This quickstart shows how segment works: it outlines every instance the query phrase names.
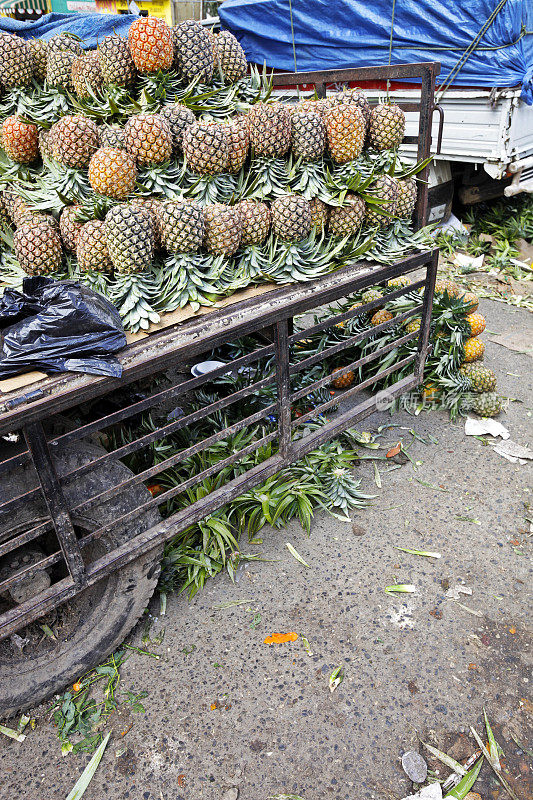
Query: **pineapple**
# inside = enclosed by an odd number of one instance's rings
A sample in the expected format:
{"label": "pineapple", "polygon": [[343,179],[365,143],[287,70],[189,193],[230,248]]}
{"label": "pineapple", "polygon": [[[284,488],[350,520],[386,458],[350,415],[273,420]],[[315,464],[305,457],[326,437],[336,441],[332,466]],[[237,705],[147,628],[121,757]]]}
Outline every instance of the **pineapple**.
{"label": "pineapple", "polygon": [[151,265],[153,254],[153,235],[151,223],[148,214],[144,210],[123,204],[111,208],[105,216],[105,232],[108,251],[116,273],[125,276],[133,275],[148,269]]}
{"label": "pineapple", "polygon": [[345,88],[334,95],[331,99],[335,104],[344,105],[353,105],[359,108],[363,113],[366,129],[368,127],[371,111],[368,101],[364,93],[361,89],[356,87],[357,88],[349,89]]}
{"label": "pineapple", "polygon": [[401,218],[410,219],[415,207],[417,196],[417,188],[415,178],[407,178],[409,179],[398,180],[397,184],[398,188],[398,197],[396,207],[396,215]]}
{"label": "pineapple", "polygon": [[62,89],[68,92],[73,92],[74,88],[71,75],[73,65],[77,57],[76,54],[69,50],[63,51],[49,51],[47,55],[47,68],[46,81],[49,86]]}
{"label": "pineapple", "polygon": [[248,119],[242,115],[229,120],[225,128],[228,137],[229,153],[227,171],[232,174],[240,171],[244,165],[248,156],[250,139]]}
{"label": "pineapple", "polygon": [[[377,300],[383,299],[383,294],[380,290],[374,289],[369,289],[362,293],[361,299],[365,304],[373,302]],[[376,310],[380,310],[377,308],[376,306]]]}
{"label": "pineapple", "polygon": [[277,157],[282,156],[289,150],[291,143],[291,116],[289,108],[277,102],[271,104],[259,103],[254,104],[248,114],[250,129],[250,143],[254,156],[264,156]]}
{"label": "pineapple", "polygon": [[439,295],[447,293],[450,298],[455,298],[459,297],[460,293],[460,289],[458,285],[452,281],[445,279],[438,279],[435,284],[434,294]]}
{"label": "pineapple", "polygon": [[89,181],[95,192],[116,199],[124,199],[134,191],[137,175],[135,159],[123,150],[111,148],[99,148],[91,158],[88,173]]}
{"label": "pineapple", "polygon": [[32,163],[39,155],[39,147],[38,130],[35,125],[23,122],[21,118],[16,114],[5,119],[1,127],[1,139],[3,148],[9,157],[14,161],[20,163]]}
{"label": "pineapple", "polygon": [[58,230],[58,223],[52,215],[33,211],[28,209],[20,213],[17,218],[17,228],[26,223],[29,223],[33,225],[46,224],[57,232]]}
{"label": "pineapple", "polygon": [[228,31],[224,30],[219,35],[214,38],[214,54],[215,62],[221,71],[225,81],[229,83],[234,83],[247,75],[247,60],[243,49],[235,36]]}
{"label": "pineapple", "polygon": [[173,145],[173,153],[176,155],[182,152],[183,145],[183,137],[185,132],[190,126],[196,122],[196,119],[193,112],[184,105],[177,103],[168,105],[161,107],[159,114],[168,124],[172,135]]}
{"label": "pineapple", "polygon": [[125,150],[125,133],[124,128],[116,124],[114,124],[109,126],[105,125],[100,126],[98,130],[99,147],[108,147]]}
{"label": "pineapple", "polygon": [[324,202],[317,198],[310,199],[311,221],[311,225],[319,232],[323,231],[327,228],[329,220],[329,215],[330,213],[328,207]]}
{"label": "pineapple", "polygon": [[36,224],[32,221],[25,221],[18,227],[13,236],[15,254],[22,269],[29,275],[47,275],[60,269],[62,258],[62,249],[60,236],[48,222],[40,222]]}
{"label": "pineapple", "polygon": [[72,63],[71,74],[72,83],[76,94],[80,99],[89,98],[91,92],[96,93],[100,91],[103,85],[103,79],[98,55],[96,51],[92,51],[76,57]]}
{"label": "pineapple", "polygon": [[210,36],[204,27],[199,23],[193,20],[187,20],[172,28],[174,43],[174,59],[175,65],[184,80],[191,81],[196,78],[203,82],[210,82],[214,72],[214,55]]}
{"label": "pineapple", "polygon": [[422,394],[425,400],[432,401],[438,397],[440,393],[438,386],[428,381],[423,387]]}
{"label": "pineapple", "polygon": [[172,30],[163,19],[155,17],[140,17],[133,22],[129,29],[128,36],[128,43],[135,66],[140,73],[149,74],[163,70],[171,69],[174,58],[174,46]]}
{"label": "pineapple", "polygon": [[482,333],[485,329],[486,325],[486,320],[481,314],[477,313],[469,313],[466,318],[466,322],[469,327],[469,337],[476,337]]}
{"label": "pineapple", "polygon": [[215,203],[204,208],[205,226],[205,232],[204,245],[209,252],[215,255],[222,254],[226,256],[231,256],[238,250],[241,241],[242,227],[239,211],[236,206],[231,207],[220,203]]}
{"label": "pineapple", "polygon": [[46,81],[48,85],[68,91],[72,92],[74,89],[71,74],[73,64],[77,57],[82,55],[82,49],[78,38],[68,33],[64,32],[53,36],[48,42],[47,55]]}
{"label": "pineapple", "polygon": [[369,140],[370,146],[377,150],[381,150],[395,148],[399,147],[405,135],[405,114],[397,105],[385,103],[380,103],[371,110],[369,125]]}
{"label": "pineapple", "polygon": [[98,127],[93,120],[80,114],[76,115],[66,115],[53,125],[50,132],[52,153],[55,160],[66,166],[78,169],[86,168],[89,164],[91,158],[98,148]]}
{"label": "pineapple", "polygon": [[386,202],[378,204],[369,204],[367,207],[367,224],[371,226],[386,227],[393,223],[391,217],[395,216],[398,196],[398,180],[386,174],[378,177],[374,182],[367,193],[375,198]]}
{"label": "pineapple", "polygon": [[106,233],[106,225],[104,221],[98,220],[90,220],[81,226],[78,232],[76,244],[76,252],[79,268],[83,271],[96,271],[111,274],[113,269],[113,265],[110,258],[107,246]]}
{"label": "pineapple", "polygon": [[323,155],[325,149],[326,135],[326,127],[324,121],[318,113],[307,111],[298,111],[292,114],[292,152],[297,158],[301,158],[305,161],[315,160],[319,158]]}
{"label": "pineapple", "polygon": [[46,76],[48,41],[41,39],[33,38],[28,41],[31,53],[33,77],[38,83],[44,83]]}
{"label": "pineapple", "polygon": [[161,239],[160,218],[163,201],[159,198],[154,196],[152,197],[134,197],[131,201],[131,205],[144,211],[150,223],[152,231],[152,237],[154,252],[160,250],[162,246]]}
{"label": "pineapple", "polygon": [[121,87],[128,87],[133,83],[136,75],[135,65],[130,51],[127,38],[116,35],[104,37],[103,42],[99,43],[97,51],[104,85],[114,84]]}
{"label": "pineapple", "polygon": [[197,173],[211,175],[227,171],[229,156],[229,138],[225,125],[206,122],[196,122],[187,128],[183,136],[183,152],[186,159],[188,169]]}
{"label": "pineapple", "polygon": [[304,197],[294,194],[289,194],[281,196],[274,201],[271,208],[272,218],[272,225],[274,234],[284,241],[293,242],[301,241],[307,237],[311,230],[311,210],[309,202]]}
{"label": "pineapple", "polygon": [[411,284],[411,280],[408,276],[404,275],[405,276],[400,276],[396,278],[390,279],[387,283],[387,287],[394,290],[407,287]]}
{"label": "pineapple", "polygon": [[205,233],[205,226],[204,213],[201,207],[193,201],[173,202],[168,201],[161,203],[158,218],[158,223],[163,247],[172,254],[197,252],[201,248]]}
{"label": "pineapple", "polygon": [[492,392],[495,390],[497,381],[496,376],[492,369],[488,368],[477,362],[468,363],[459,371],[466,376],[470,384],[471,390],[478,393],[487,392]]}
{"label": "pineapple", "polygon": [[371,318],[371,323],[374,327],[389,321],[393,319],[394,315],[386,309],[382,309],[376,312]]}
{"label": "pineapple", "polygon": [[421,326],[421,318],[416,318],[409,321],[405,326],[407,333],[414,333],[420,330]]}
{"label": "pineapple", "polygon": [[139,114],[129,118],[125,127],[125,143],[126,149],[137,161],[141,165],[152,165],[165,162],[171,158],[173,147],[172,133],[168,122],[158,114]]}
{"label": "pineapple", "polygon": [[484,355],[485,347],[483,342],[476,338],[468,338],[464,343],[464,361],[468,363],[473,361],[482,360]]}
{"label": "pineapple", "polygon": [[364,222],[366,211],[365,203],[360,196],[348,193],[345,198],[346,205],[339,207],[332,207],[329,212],[329,232],[334,235],[349,236],[354,235]]}
{"label": "pineapple", "polygon": [[474,293],[468,292],[462,296],[463,303],[468,307],[469,313],[475,313],[479,305],[479,299]]}
{"label": "pineapple", "polygon": [[41,157],[49,159],[53,158],[51,130],[40,129],[38,132],[38,142],[39,150]]}
{"label": "pineapple", "polygon": [[81,211],[81,207],[78,203],[68,206],[64,206],[61,212],[59,223],[59,228],[64,248],[72,252],[76,252],[77,242],[79,233],[84,223],[78,220],[78,216]]}
{"label": "pineapple", "polygon": [[337,105],[325,111],[325,119],[329,149],[332,159],[339,164],[346,163],[358,157],[362,151],[365,139],[365,121],[363,112],[357,107],[352,105]]}
{"label": "pineapple", "polygon": [[472,408],[478,415],[486,417],[493,417],[499,414],[503,408],[504,402],[503,398],[494,392],[485,392],[475,396],[472,402]]}
{"label": "pineapple", "polygon": [[[332,386],[336,389],[343,389],[348,388],[352,386],[355,380],[355,375],[353,371],[349,371],[344,374],[338,377],[333,379]],[[333,375],[343,369],[343,367],[339,367],[333,370]]]}
{"label": "pineapple", "polygon": [[259,245],[263,243],[268,235],[271,223],[271,213],[267,205],[262,202],[251,200],[243,200],[237,206],[241,222],[242,231],[241,242],[242,246]]}
{"label": "pineapple", "polygon": [[74,34],[67,32],[62,32],[51,37],[48,41],[48,54],[56,52],[71,52],[78,56],[82,54],[81,40]]}
{"label": "pineapple", "polygon": [[28,86],[31,82],[33,71],[33,66],[30,45],[21,38],[15,35],[0,31],[0,84],[4,89],[9,89],[20,86]]}

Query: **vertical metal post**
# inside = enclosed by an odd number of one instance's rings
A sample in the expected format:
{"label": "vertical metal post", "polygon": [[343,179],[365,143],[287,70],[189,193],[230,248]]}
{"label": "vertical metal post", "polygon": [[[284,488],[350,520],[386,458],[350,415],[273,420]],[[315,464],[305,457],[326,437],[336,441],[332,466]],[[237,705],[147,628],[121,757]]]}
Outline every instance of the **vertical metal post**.
{"label": "vertical metal post", "polygon": [[284,319],[277,323],[275,329],[276,383],[277,381],[278,408],[279,451],[283,458],[288,458],[291,447],[291,414],[290,391],[290,380],[289,365],[290,367],[288,332],[288,321]]}
{"label": "vertical metal post", "polygon": [[[431,151],[433,108],[434,104],[435,78],[434,69],[432,67],[424,69],[421,81],[417,161],[421,161],[429,157]],[[426,224],[428,211],[428,185],[429,165],[418,174],[418,194],[414,214],[415,229],[418,230]]]}
{"label": "vertical metal post", "polygon": [[315,90],[318,98],[322,99],[326,98],[326,86],[324,82],[320,82],[319,84],[318,81],[315,85]]}
{"label": "vertical metal post", "polygon": [[68,506],[53,463],[44,431],[41,422],[36,422],[24,427],[24,436],[36,470],[42,489],[45,501],[57,535],[58,540],[71,576],[75,584],[82,585],[85,569],[80,549],[70,516]]}
{"label": "vertical metal post", "polygon": [[429,344],[429,337],[433,300],[437,271],[439,250],[435,250],[432,255],[431,260],[427,265],[426,270],[426,280],[423,299],[422,310],[422,318],[418,342],[418,351],[415,366],[415,372],[420,383],[423,379],[424,368]]}

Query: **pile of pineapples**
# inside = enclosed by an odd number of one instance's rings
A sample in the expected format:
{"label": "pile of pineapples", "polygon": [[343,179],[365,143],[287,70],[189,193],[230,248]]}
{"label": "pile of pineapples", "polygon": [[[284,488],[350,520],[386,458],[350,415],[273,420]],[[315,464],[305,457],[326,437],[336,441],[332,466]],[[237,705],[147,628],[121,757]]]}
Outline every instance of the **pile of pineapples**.
{"label": "pile of pineapples", "polygon": [[[440,278],[436,283],[430,327],[430,345],[426,361],[420,401],[416,402],[415,410],[445,407],[453,417],[473,411],[482,416],[491,417],[501,413],[505,400],[496,391],[496,376],[493,370],[484,364],[485,345],[479,337],[486,327],[486,319],[478,312],[479,298],[471,292],[465,292],[455,282]],[[398,325],[394,323],[395,317],[409,311],[413,312],[401,325],[400,335],[413,334],[413,339],[387,352],[383,357],[361,367],[359,374],[337,367],[339,375],[334,377],[332,385],[336,389],[344,389],[381,371],[415,352],[418,346],[416,337],[421,325],[421,317],[415,313],[420,307],[422,290],[413,291],[394,299],[387,298],[391,291],[411,285],[410,279],[404,276],[389,281],[386,286],[371,288],[348,299],[335,310],[337,314],[373,302],[378,304],[370,314],[362,313],[348,322],[341,322],[331,329],[327,341],[308,340],[308,349],[314,350],[332,346],[344,338],[372,328],[377,331],[357,346],[357,357],[369,356],[378,349],[390,346],[399,336]],[[410,365],[377,383],[383,387],[395,382],[413,369]],[[397,404],[413,411],[412,396],[404,396]],[[305,357],[308,353],[302,350],[299,357]],[[350,354],[350,361],[356,359]]]}
{"label": "pile of pineapples", "polygon": [[237,39],[227,30],[215,35],[195,21],[185,21],[172,28],[157,18],[137,18],[130,27],[128,37],[108,36],[92,51],[83,49],[83,42],[68,32],[27,42],[12,34],[0,32],[0,191],[0,234],[5,245],[0,262],[0,283],[15,285],[24,274],[71,278],[88,284],[114,301],[128,329],[148,328],[163,313],[191,304],[194,310],[252,284],[267,281],[286,283],[312,280],[359,257],[392,261],[411,249],[431,246],[423,232],[414,234],[409,224],[417,197],[416,170],[403,164],[396,153],[406,130],[402,109],[385,101],[371,109],[361,89],[342,89],[326,99],[273,98],[269,76],[249,64]]}

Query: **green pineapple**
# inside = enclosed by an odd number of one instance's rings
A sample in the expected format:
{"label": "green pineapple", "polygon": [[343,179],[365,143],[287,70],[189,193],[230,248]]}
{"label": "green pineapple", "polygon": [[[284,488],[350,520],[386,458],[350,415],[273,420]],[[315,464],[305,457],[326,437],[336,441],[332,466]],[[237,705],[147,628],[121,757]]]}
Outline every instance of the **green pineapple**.
{"label": "green pineapple", "polygon": [[495,391],[497,379],[495,374],[492,369],[484,366],[478,362],[472,362],[461,367],[460,372],[467,377],[472,391],[479,393],[489,392],[491,393]]}
{"label": "green pineapple", "polygon": [[503,408],[504,403],[504,399],[495,392],[485,392],[475,396],[472,402],[472,408],[478,415],[486,417],[493,417],[499,414]]}

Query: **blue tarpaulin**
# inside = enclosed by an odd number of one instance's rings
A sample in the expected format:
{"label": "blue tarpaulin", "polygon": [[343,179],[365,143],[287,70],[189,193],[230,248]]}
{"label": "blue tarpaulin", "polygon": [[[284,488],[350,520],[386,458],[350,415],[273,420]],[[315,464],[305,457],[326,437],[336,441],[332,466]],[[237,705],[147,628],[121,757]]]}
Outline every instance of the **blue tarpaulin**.
{"label": "blue tarpaulin", "polygon": [[0,30],[16,33],[24,39],[35,37],[47,40],[55,34],[65,31],[75,34],[83,40],[82,47],[87,48],[95,48],[104,37],[116,33],[123,36],[127,36],[131,24],[137,19],[136,15],[81,13],[70,13],[64,14],[52,13],[43,16],[32,22],[24,22],[5,17],[0,17]]}
{"label": "blue tarpaulin", "polygon": [[[498,10],[492,23],[482,35],[477,46],[453,80],[454,86],[522,87],[522,99],[533,105],[533,0],[400,0],[396,0],[393,31],[392,63],[441,61],[440,79],[443,83],[494,12]],[[302,71],[382,65],[388,63],[393,0],[292,0],[292,28],[294,32],[294,49],[291,28],[291,0],[226,0],[219,10],[222,25],[236,35],[250,61],[291,72]]]}

